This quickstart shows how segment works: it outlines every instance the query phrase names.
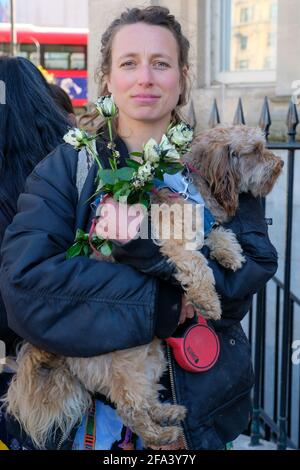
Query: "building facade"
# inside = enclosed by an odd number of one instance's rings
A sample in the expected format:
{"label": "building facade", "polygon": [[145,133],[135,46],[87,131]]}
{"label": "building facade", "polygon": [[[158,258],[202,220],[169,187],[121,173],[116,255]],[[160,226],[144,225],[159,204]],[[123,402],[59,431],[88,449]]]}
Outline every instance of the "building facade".
{"label": "building facade", "polygon": [[[37,26],[64,27],[77,28],[88,28],[88,0],[15,0],[15,15],[17,23],[28,23]],[[7,19],[9,12],[9,7],[8,9],[9,0],[0,0],[0,6],[3,1],[3,12],[5,8]]]}
{"label": "building facade", "polygon": [[205,129],[208,124],[208,119],[214,98],[217,99],[222,122],[232,122],[238,98],[242,97],[247,124],[253,125],[258,122],[264,96],[269,96],[271,113],[273,120],[272,137],[284,140],[285,130],[283,123],[286,117],[286,108],[292,94],[296,95],[300,86],[297,82],[300,78],[300,65],[297,59],[300,51],[300,6],[298,0],[161,0],[157,1],[115,0],[109,3],[104,0],[89,0],[90,30],[89,65],[89,94],[92,101],[97,94],[97,85],[95,81],[95,70],[99,60],[100,41],[101,35],[112,20],[126,7],[156,5],[166,6],[179,20],[191,44],[191,59],[192,97],[198,129]]}

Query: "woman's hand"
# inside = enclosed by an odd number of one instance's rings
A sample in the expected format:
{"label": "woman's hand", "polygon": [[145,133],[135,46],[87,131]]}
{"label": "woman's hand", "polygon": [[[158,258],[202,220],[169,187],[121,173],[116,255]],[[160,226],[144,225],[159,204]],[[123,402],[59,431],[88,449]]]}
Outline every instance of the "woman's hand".
{"label": "woman's hand", "polygon": [[201,314],[200,310],[195,307],[191,302],[187,300],[186,294],[183,294],[182,298],[181,311],[179,321],[178,325],[179,324],[183,324],[187,318],[191,319],[194,318],[195,313],[200,314]]}
{"label": "woman's hand", "polygon": [[125,243],[135,238],[138,232],[142,221],[147,212],[144,205],[138,203],[130,205],[124,203],[120,203],[109,197],[104,204],[101,204],[99,219],[95,227],[96,235],[105,239],[116,240],[122,243]]}

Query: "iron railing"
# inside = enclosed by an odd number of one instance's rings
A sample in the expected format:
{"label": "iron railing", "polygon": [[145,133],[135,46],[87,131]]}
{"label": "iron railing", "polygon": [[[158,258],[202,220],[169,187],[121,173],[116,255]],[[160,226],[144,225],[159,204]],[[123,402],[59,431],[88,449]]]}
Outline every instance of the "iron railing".
{"label": "iron railing", "polygon": [[[286,123],[287,127],[287,142],[269,142],[271,119],[267,96],[264,101],[260,118],[258,124],[265,132],[268,149],[287,151],[287,181],[285,235],[284,273],[282,283],[276,276],[254,297],[248,318],[248,335],[252,348],[256,381],[253,392],[253,416],[249,432],[251,436],[251,446],[258,446],[262,438],[271,441],[276,441],[278,449],[295,448],[300,448],[300,404],[299,395],[293,393],[294,376],[296,375],[300,392],[300,365],[292,366],[292,345],[293,339],[300,339],[300,331],[296,331],[296,327],[294,314],[295,308],[300,308],[300,299],[291,290],[292,233],[293,215],[295,151],[300,149],[300,142],[296,142],[296,129],[299,122],[296,105],[291,102],[289,106]],[[269,291],[275,287],[273,302],[274,306],[273,311],[275,322],[273,334],[274,344],[272,349],[273,357],[273,384],[271,394],[273,405],[271,413],[266,411],[265,400],[265,390],[271,385],[266,383],[266,371],[270,366],[266,361],[266,332],[268,327],[267,314],[269,306]],[[233,121],[234,125],[246,123],[241,98],[239,98]],[[221,123],[220,116],[216,100],[214,100],[208,126],[213,127]]]}

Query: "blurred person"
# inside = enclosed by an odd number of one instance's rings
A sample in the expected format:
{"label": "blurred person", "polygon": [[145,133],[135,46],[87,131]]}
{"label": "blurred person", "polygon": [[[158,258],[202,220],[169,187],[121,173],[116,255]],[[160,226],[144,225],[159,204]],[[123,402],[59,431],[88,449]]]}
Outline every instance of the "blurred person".
{"label": "blurred person", "polygon": [[76,117],[72,102],[69,96],[59,85],[55,84],[50,84],[49,86],[51,94],[53,98],[56,103],[63,111],[67,113],[67,116],[69,121],[72,126],[76,126]]}
{"label": "blurred person", "polygon": [[[57,105],[53,99],[50,87],[41,73],[29,60],[19,57],[0,57],[0,80],[5,83],[5,104],[0,104],[0,244],[1,246],[6,227],[10,224],[17,210],[17,201],[20,193],[24,190],[25,180],[39,162],[58,145],[62,142],[62,137],[70,124],[66,116]],[[0,340],[5,343],[7,355],[14,355],[16,346],[20,338],[8,327],[6,310],[0,295]],[[0,376],[0,395],[4,394],[9,375],[3,372]],[[4,416],[0,412],[0,440],[2,440],[5,429]]]}

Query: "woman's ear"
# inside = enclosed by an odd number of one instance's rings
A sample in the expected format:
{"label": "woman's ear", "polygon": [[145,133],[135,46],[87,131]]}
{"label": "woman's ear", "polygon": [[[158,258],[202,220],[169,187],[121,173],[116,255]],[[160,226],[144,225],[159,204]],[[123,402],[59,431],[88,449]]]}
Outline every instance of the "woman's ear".
{"label": "woman's ear", "polygon": [[182,69],[182,72],[180,76],[180,94],[184,93],[185,83],[188,78],[189,67],[186,65],[184,65]]}
{"label": "woman's ear", "polygon": [[212,143],[209,150],[208,169],[208,175],[212,193],[219,204],[223,207],[227,214],[233,216],[237,210],[238,204],[238,178],[237,174],[234,170],[230,157],[230,151],[229,146],[225,145],[215,144]]}
{"label": "woman's ear", "polygon": [[105,75],[103,79],[105,84],[106,88],[110,94],[112,93],[111,88],[111,84],[109,75]]}

